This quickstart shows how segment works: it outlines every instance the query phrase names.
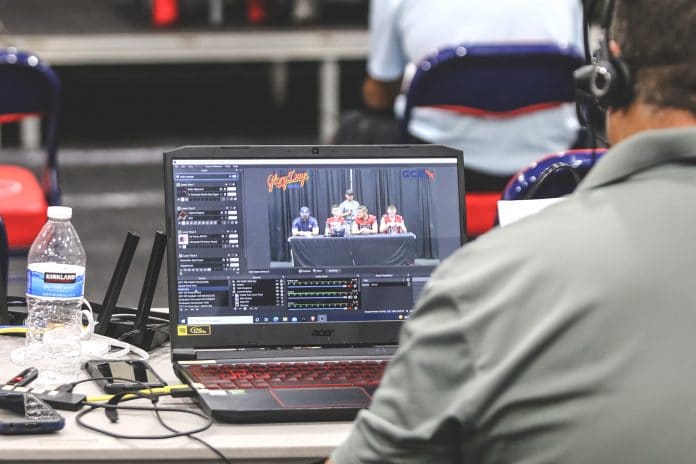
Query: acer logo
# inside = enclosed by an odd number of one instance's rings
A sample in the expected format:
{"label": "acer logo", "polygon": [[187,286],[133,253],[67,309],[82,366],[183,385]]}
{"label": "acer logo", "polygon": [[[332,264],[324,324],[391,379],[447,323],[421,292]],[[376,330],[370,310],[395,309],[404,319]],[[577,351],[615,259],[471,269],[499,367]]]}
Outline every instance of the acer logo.
{"label": "acer logo", "polygon": [[317,337],[328,337],[332,336],[335,331],[334,329],[325,329],[321,330],[313,330],[311,335]]}

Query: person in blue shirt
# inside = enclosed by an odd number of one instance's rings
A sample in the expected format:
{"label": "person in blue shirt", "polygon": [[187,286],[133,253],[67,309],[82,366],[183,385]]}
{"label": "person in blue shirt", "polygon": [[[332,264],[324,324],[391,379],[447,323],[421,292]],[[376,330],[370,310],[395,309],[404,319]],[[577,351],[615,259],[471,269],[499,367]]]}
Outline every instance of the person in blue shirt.
{"label": "person in blue shirt", "polygon": [[318,235],[319,231],[319,226],[317,220],[310,215],[310,211],[308,207],[304,206],[300,208],[300,213],[299,217],[295,218],[292,223],[292,236],[299,236],[310,237]]}

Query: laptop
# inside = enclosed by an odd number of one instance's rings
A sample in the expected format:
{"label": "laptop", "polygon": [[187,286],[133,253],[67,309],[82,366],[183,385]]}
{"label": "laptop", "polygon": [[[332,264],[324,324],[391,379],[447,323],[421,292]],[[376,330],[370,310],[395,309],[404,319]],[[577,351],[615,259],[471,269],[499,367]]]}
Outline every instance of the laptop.
{"label": "laptop", "polygon": [[[218,421],[235,422],[349,420],[369,404],[383,372],[396,347],[400,329],[437,264],[460,247],[465,240],[463,161],[461,151],[434,145],[403,145],[399,146],[187,146],[164,153],[169,294],[172,360],[176,374],[194,389],[200,406]],[[358,212],[347,207],[358,204],[368,209]],[[337,205],[342,212],[331,214]]]}

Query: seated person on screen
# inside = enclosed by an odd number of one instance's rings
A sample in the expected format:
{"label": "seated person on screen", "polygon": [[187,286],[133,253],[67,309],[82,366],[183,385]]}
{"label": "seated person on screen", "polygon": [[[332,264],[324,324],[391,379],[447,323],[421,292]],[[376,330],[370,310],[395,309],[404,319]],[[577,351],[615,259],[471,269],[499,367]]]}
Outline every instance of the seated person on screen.
{"label": "seated person on screen", "polygon": [[341,210],[339,206],[334,204],[331,208],[332,216],[326,220],[325,232],[325,236],[338,237],[343,237],[345,233],[344,224],[344,218],[342,217]]}
{"label": "seated person on screen", "polygon": [[400,234],[407,233],[407,229],[402,216],[396,214],[397,210],[394,205],[389,205],[387,208],[387,214],[384,214],[381,220],[379,232],[381,233],[392,234]]}
{"label": "seated person on screen", "polygon": [[352,234],[376,234],[378,231],[377,221],[375,215],[370,215],[366,206],[363,205],[358,208],[356,215],[356,218],[352,226]]}
{"label": "seated person on screen", "polygon": [[294,219],[292,223],[292,236],[298,236],[311,237],[319,234],[319,226],[317,220],[310,215],[310,211],[308,207],[304,206],[300,208],[300,216]]}

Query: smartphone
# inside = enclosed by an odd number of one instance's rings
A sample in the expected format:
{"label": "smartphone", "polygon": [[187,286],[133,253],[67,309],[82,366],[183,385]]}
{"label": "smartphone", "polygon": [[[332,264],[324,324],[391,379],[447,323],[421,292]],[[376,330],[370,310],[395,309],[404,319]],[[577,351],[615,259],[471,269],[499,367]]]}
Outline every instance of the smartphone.
{"label": "smartphone", "polygon": [[88,373],[102,389],[105,393],[114,394],[123,392],[140,390],[144,388],[153,388],[166,386],[166,384],[156,373],[147,362],[139,360],[123,360],[121,361],[89,361],[85,364],[85,368]]}
{"label": "smartphone", "polygon": [[0,434],[30,434],[51,433],[62,429],[65,424],[65,420],[50,406],[30,393],[0,392]]}

